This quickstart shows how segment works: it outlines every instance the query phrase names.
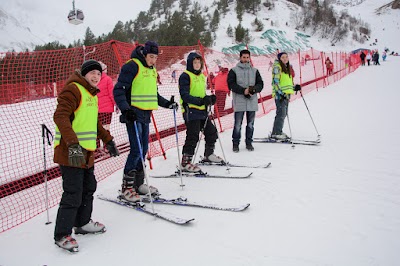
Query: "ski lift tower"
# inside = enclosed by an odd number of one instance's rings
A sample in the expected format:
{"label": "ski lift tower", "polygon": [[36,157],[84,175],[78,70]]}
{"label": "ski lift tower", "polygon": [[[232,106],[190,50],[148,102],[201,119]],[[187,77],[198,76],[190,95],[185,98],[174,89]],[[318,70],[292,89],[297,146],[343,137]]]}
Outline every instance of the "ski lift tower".
{"label": "ski lift tower", "polygon": [[73,24],[74,25],[78,25],[82,23],[83,23],[84,18],[84,14],[83,14],[82,10],[78,9],[75,8],[75,0],[73,0],[72,5],[73,3],[73,9],[69,12],[68,17],[69,23]]}

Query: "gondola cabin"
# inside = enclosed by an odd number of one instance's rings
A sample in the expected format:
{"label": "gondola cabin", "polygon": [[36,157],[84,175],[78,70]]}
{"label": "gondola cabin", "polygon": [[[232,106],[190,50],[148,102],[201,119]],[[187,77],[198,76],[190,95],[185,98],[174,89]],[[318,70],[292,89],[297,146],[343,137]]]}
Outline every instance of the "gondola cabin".
{"label": "gondola cabin", "polygon": [[69,23],[76,25],[82,24],[84,19],[84,15],[82,11],[83,10],[77,9],[75,7],[75,0],[73,0],[73,9],[69,12],[68,17]]}

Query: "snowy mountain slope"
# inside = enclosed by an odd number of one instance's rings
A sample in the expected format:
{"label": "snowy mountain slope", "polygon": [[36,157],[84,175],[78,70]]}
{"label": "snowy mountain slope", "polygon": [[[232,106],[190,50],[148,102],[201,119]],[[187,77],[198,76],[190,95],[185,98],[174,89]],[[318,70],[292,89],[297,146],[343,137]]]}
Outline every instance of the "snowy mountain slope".
{"label": "snowy mountain slope", "polygon": [[[73,4],[68,1],[57,2],[47,0],[36,3],[32,3],[27,0],[14,0],[0,3],[1,12],[0,19],[0,35],[4,36],[0,42],[0,49],[4,51],[14,49],[18,51],[26,47],[32,49],[35,44],[42,44],[57,40],[61,43],[67,45],[75,40],[83,38],[86,28],[90,27],[96,36],[110,32],[118,20],[124,22],[135,19],[139,11],[148,11],[152,0],[146,0],[139,3],[125,0],[117,0],[112,3],[118,9],[110,11],[109,6],[99,4],[94,6],[90,1],[76,1],[76,7],[83,10],[85,17],[85,22],[80,25],[72,25],[67,22],[66,17]],[[274,0],[275,9],[271,11],[262,4],[260,11],[255,15],[247,13],[243,16],[242,26],[249,29],[252,39],[249,45],[254,46],[269,52],[279,45],[279,41],[281,40],[294,50],[299,49],[307,49],[311,47],[321,50],[353,50],[373,43],[361,44],[353,41],[350,35],[345,41],[332,48],[329,40],[322,39],[317,36],[312,36],[304,43],[298,42],[295,38],[298,33],[294,28],[293,12],[301,8],[296,5],[285,0]],[[388,3],[389,0],[337,0],[335,6],[337,11],[346,9],[351,15],[369,22],[372,29],[371,40],[378,39],[380,46],[376,48],[382,49],[386,46],[393,50],[398,50],[400,33],[399,18],[399,10],[387,10],[379,15],[376,14],[376,9]],[[217,36],[213,48],[220,51],[236,45],[232,38],[228,37],[226,31],[229,24],[233,28],[237,26],[238,22],[233,1],[230,5],[230,10],[225,16],[221,16],[219,26],[215,36]],[[272,45],[268,38],[260,38],[267,31],[283,31],[280,39],[274,39],[276,44]],[[208,7],[208,13],[212,14],[216,7],[213,0],[199,1],[201,7]],[[264,31],[256,32],[251,24],[256,17],[264,23]],[[171,12],[180,8],[177,0],[172,7]],[[154,20],[155,25],[166,16],[161,16]]]}
{"label": "snowy mountain slope", "polygon": [[[400,259],[398,248],[400,244],[400,171],[396,163],[400,155],[400,127],[395,118],[400,111],[399,99],[400,91],[382,76],[396,76],[400,65],[400,57],[390,57],[379,66],[362,67],[342,80],[326,88],[303,95],[322,136],[322,145],[313,147],[297,145],[294,149],[284,144],[254,144],[255,152],[246,151],[242,142],[239,153],[232,153],[231,130],[221,133],[221,140],[227,157],[230,162],[257,164],[272,162],[271,169],[231,169],[232,173],[254,171],[253,176],[245,180],[231,180],[184,178],[185,188],[181,189],[179,179],[150,179],[150,184],[158,187],[165,197],[183,196],[196,201],[232,204],[248,202],[252,205],[243,213],[224,212],[176,206],[156,206],[179,216],[196,219],[190,226],[177,226],[130,209],[95,199],[93,218],[104,223],[108,229],[105,234],[77,236],[80,247],[80,253],[72,255],[55,246],[52,239],[57,207],[49,209],[51,225],[45,225],[46,212],[0,235],[0,265],[14,266],[25,265],[129,265],[133,260],[135,265],[192,266],[208,265],[255,266],[265,265],[282,266],[378,266],[397,266]],[[316,134],[303,101],[299,99],[291,103],[289,109],[293,136],[312,138]],[[151,174],[161,174],[174,170],[177,160],[176,149],[167,150],[167,161],[160,157],[154,159]],[[99,183],[96,194],[115,195],[120,187],[122,169]],[[275,113],[271,113],[255,121],[255,137],[265,136],[271,130]],[[207,171],[223,174],[226,168],[210,167]],[[377,88],[385,88],[385,93],[376,93]],[[283,129],[289,133],[287,123]],[[216,153],[221,154],[219,144]]]}
{"label": "snowy mountain slope", "polygon": [[[392,1],[386,0],[366,0],[355,6],[344,8],[341,6],[334,6],[338,10],[346,9],[350,14],[367,22],[368,22],[371,28],[371,40],[364,45],[359,46],[372,49],[379,49],[381,52],[386,47],[393,51],[400,52],[400,9],[385,8],[378,14],[376,10]],[[379,41],[374,45],[376,39]]]}
{"label": "snowy mountain slope", "polygon": [[[27,47],[33,47],[35,43],[42,42],[39,38],[33,35],[29,28],[22,25],[19,22],[16,18],[9,14],[0,7],[0,31],[6,30],[8,34],[1,34],[2,38],[0,44],[0,51],[7,51],[11,47],[15,47],[14,50],[23,50]],[[21,40],[19,36],[25,36],[24,40]]]}

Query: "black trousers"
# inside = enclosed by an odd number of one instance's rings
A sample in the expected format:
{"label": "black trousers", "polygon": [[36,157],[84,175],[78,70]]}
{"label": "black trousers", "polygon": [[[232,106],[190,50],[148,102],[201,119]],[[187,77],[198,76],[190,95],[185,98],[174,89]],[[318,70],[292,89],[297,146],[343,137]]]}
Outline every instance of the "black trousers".
{"label": "black trousers", "polygon": [[97,187],[97,182],[94,175],[94,167],[87,169],[64,166],[60,166],[63,182],[63,189],[64,191],[60,202],[55,226],[54,239],[58,240],[63,237],[72,233],[72,227],[80,227],[86,224],[90,221],[93,207],[93,195]]}
{"label": "black trousers", "polygon": [[205,148],[205,155],[207,156],[211,154],[206,154],[210,152],[213,153],[216,141],[218,137],[217,130],[209,118],[205,127],[204,126],[206,120],[194,120],[186,122],[185,123],[187,129],[186,134],[186,138],[185,143],[183,147],[183,154],[194,155],[195,150],[197,143],[199,140],[199,133],[204,127],[205,143],[206,141]]}

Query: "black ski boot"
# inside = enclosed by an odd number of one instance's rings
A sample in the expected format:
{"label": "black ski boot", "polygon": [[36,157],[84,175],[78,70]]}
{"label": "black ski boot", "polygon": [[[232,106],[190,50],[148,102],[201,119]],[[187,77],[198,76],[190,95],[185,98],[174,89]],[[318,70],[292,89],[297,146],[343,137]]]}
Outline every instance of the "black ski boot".
{"label": "black ski boot", "polygon": [[134,187],[136,174],[137,174],[136,170],[132,170],[127,173],[129,174],[124,174],[123,179],[122,188],[120,198],[133,203],[140,201],[140,198],[136,191]]}

